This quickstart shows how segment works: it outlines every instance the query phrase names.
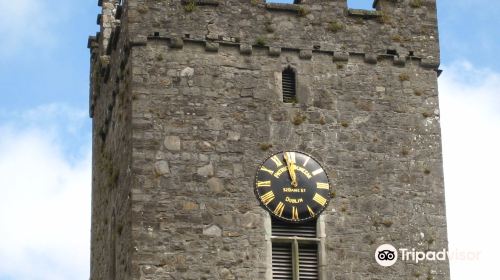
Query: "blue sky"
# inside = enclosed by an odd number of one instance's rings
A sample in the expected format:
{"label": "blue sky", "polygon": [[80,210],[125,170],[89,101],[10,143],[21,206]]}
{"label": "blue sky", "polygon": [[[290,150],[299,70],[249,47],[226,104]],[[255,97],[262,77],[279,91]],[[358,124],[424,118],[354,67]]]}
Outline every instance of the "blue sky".
{"label": "blue sky", "polygon": [[[88,35],[96,33],[97,1],[15,0],[0,0],[0,142],[0,260],[0,280],[88,279],[90,226],[90,180],[91,122],[88,116],[88,94],[89,52],[86,47]],[[440,79],[440,100],[442,123],[450,249],[462,252],[480,252],[480,258],[475,260],[456,260],[452,262],[452,279],[489,279],[497,275],[495,262],[500,230],[495,213],[500,213],[500,205],[497,201],[500,184],[496,176],[500,154],[500,60],[496,58],[500,52],[500,2],[481,0],[438,0],[443,75]],[[371,7],[371,1],[349,1],[351,7]]]}

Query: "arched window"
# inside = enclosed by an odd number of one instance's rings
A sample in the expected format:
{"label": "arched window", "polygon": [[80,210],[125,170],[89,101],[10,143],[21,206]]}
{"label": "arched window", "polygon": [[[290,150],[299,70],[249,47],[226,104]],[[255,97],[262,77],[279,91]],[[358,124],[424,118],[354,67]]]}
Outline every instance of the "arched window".
{"label": "arched window", "polygon": [[289,66],[287,68],[283,70],[282,75],[282,86],[283,102],[286,103],[294,103],[297,101],[296,92],[296,74],[294,70]]}

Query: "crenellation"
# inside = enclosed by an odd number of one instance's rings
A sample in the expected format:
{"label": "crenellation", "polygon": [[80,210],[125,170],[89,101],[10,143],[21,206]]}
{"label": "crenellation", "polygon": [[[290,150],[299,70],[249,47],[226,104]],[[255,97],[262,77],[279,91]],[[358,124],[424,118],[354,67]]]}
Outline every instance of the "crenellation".
{"label": "crenellation", "polygon": [[[168,10],[156,3],[148,9],[147,3],[137,5],[144,14],[151,14],[148,18],[162,18],[166,19],[159,22],[149,22],[145,20],[135,23],[137,27],[141,26],[141,34],[150,29],[149,25],[154,24],[157,30],[170,30],[166,36],[171,36],[175,34],[189,34],[195,38],[240,37],[242,42],[252,42],[257,38],[261,37],[283,47],[288,47],[285,39],[293,39],[295,45],[302,40],[315,41],[320,45],[327,47],[332,47],[331,42],[338,41],[334,38],[342,36],[345,43],[356,47],[357,51],[365,52],[369,49],[365,42],[369,41],[372,43],[370,48],[386,49],[382,45],[394,38],[400,38],[405,41],[404,47],[396,42],[396,46],[400,48],[410,48],[407,52],[417,50],[423,50],[423,55],[431,55],[438,58],[438,54],[433,54],[435,47],[420,46],[419,41],[408,35],[421,33],[412,24],[405,26],[394,25],[401,12],[396,13],[394,5],[385,7],[385,11],[376,11],[380,20],[372,21],[361,20],[361,25],[351,23],[354,19],[350,19],[344,4],[340,2],[326,3],[276,4],[280,7],[302,7],[308,10],[308,14],[304,17],[292,14],[276,14],[272,11],[266,11],[260,4],[256,5],[237,3],[228,0],[221,5],[215,6],[208,6],[202,5],[192,11],[188,12],[173,3],[168,3]],[[335,33],[329,32],[327,26],[333,17],[325,15],[336,13],[335,19],[343,23],[346,28]],[[228,15],[243,11],[246,16],[234,24],[229,25],[225,20]],[[313,38],[295,38],[295,34],[303,33],[304,28],[311,29],[305,34],[322,34]],[[423,22],[429,22],[429,32],[433,33],[437,32],[435,19],[427,19]],[[195,19],[200,25],[209,22],[204,27],[191,23]],[[366,28],[371,28],[371,32],[365,32]],[[393,31],[398,33],[387,32],[388,28]],[[177,17],[176,14],[183,14],[183,17]],[[391,34],[388,39],[384,33]],[[272,30],[270,34],[264,30]],[[351,38],[351,43],[345,38]],[[241,37],[242,32],[247,36]],[[146,32],[152,34],[157,31]],[[270,29],[265,25],[274,27]],[[346,37],[346,33],[351,35]]]}
{"label": "crenellation", "polygon": [[108,45],[115,30],[120,24],[120,20],[116,18],[116,14],[119,3],[117,0],[99,0],[99,3],[102,8],[102,13],[98,15],[97,24],[100,25],[100,32],[103,36],[100,36],[100,43],[102,47],[101,50],[108,51]]}
{"label": "crenellation", "polygon": [[366,63],[371,64],[375,64],[382,59],[388,59],[392,60],[395,66],[405,66],[408,60],[417,61],[424,68],[438,70],[440,63],[436,61],[431,57],[427,58],[422,58],[417,56],[413,53],[407,52],[405,56],[397,51],[388,50],[386,53],[366,53],[354,51],[338,51],[323,49],[314,49],[314,46],[309,49],[292,48],[288,47],[284,48],[273,46],[266,46],[254,45],[229,41],[209,40],[198,39],[178,37],[158,36],[151,36],[145,37],[141,36],[137,41],[131,42],[131,46],[144,46],[148,44],[148,41],[165,41],[170,48],[182,49],[186,43],[195,44],[202,44],[207,52],[217,52],[220,45],[231,47],[239,48],[241,54],[249,55],[253,54],[253,48],[262,48],[267,49],[268,56],[277,57],[281,56],[282,51],[292,52],[297,53],[298,57],[302,59],[310,59],[316,54],[331,54],[333,62],[345,62],[349,61],[349,57],[356,56],[363,56]]}

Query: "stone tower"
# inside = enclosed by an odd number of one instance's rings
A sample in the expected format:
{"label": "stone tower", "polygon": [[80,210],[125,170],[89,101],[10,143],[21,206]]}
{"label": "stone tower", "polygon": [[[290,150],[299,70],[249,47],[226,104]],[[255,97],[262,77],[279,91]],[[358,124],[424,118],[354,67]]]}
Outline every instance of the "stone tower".
{"label": "stone tower", "polygon": [[[93,119],[93,152],[91,280],[149,279],[231,279],[248,280],[299,279],[343,280],[352,279],[449,279],[448,261],[413,262],[400,260],[390,268],[379,266],[373,257],[378,246],[387,242],[398,248],[414,248],[421,251],[437,251],[447,248],[447,239],[438,99],[439,48],[435,0],[377,0],[373,10],[348,10],[347,0],[303,0],[290,4],[267,3],[259,0],[98,0],[103,12],[98,17],[100,32],[88,40],[91,53],[90,115]],[[286,237],[294,247],[280,256],[275,243],[278,230],[297,230],[275,222],[254,195],[254,176],[259,165],[271,154],[285,150],[304,151],[318,160],[329,175],[332,191],[329,206],[308,228],[313,234],[307,238]],[[309,253],[302,247],[303,239],[314,245]],[[309,254],[310,264],[303,258]]]}

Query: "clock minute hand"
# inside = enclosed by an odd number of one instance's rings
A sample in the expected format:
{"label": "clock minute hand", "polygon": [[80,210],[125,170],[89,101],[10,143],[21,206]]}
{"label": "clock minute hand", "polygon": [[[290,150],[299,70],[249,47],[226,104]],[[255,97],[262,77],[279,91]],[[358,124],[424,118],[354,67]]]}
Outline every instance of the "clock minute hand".
{"label": "clock minute hand", "polygon": [[288,156],[288,155],[285,151],[284,155],[285,163],[286,161],[289,173],[292,183],[292,187],[297,187],[298,185],[296,178],[295,169],[294,163],[292,162]]}

